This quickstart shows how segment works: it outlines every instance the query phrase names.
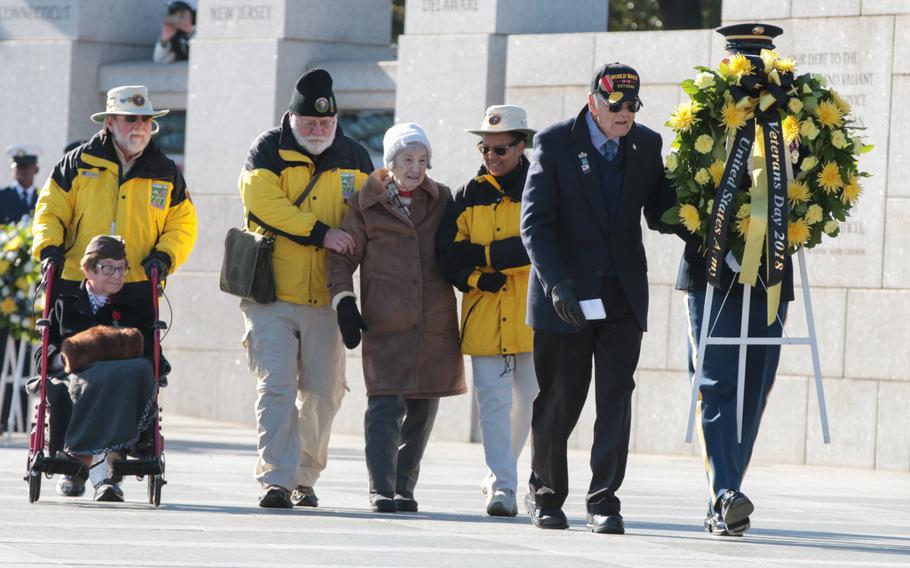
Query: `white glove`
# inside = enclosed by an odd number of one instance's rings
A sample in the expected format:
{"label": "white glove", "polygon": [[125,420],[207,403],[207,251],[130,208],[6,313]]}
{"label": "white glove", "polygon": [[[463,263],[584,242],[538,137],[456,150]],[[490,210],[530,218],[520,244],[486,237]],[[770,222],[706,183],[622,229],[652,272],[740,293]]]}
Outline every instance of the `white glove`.
{"label": "white glove", "polygon": [[742,268],[733,255],[732,251],[728,251],[725,257],[725,262],[730,269],[735,273],[740,273]]}

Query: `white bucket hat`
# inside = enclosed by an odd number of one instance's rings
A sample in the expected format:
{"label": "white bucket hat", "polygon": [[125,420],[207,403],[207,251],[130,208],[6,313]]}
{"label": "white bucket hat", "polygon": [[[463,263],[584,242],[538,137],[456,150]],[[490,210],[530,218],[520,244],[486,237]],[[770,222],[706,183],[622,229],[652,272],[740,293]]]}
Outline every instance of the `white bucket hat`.
{"label": "white bucket hat", "polygon": [[536,130],[528,128],[526,111],[521,107],[513,105],[494,105],[487,109],[480,129],[467,129],[466,132],[481,136],[485,134],[511,132],[518,132],[526,135],[526,147],[531,149]]}
{"label": "white bucket hat", "polygon": [[106,116],[111,115],[131,115],[160,117],[169,113],[168,109],[155,111],[148,95],[148,89],[144,86],[122,86],[107,91],[106,111],[97,113],[91,115],[91,120],[97,123],[103,123]]}

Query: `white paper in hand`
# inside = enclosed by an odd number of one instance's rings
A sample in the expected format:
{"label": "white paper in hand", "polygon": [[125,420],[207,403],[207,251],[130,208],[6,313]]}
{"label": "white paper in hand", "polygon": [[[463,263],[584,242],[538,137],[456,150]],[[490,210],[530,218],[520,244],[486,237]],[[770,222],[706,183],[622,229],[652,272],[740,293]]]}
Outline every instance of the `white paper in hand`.
{"label": "white paper in hand", "polygon": [[579,303],[586,320],[597,320],[606,319],[605,309],[602,301],[599,297],[594,299],[582,300]]}

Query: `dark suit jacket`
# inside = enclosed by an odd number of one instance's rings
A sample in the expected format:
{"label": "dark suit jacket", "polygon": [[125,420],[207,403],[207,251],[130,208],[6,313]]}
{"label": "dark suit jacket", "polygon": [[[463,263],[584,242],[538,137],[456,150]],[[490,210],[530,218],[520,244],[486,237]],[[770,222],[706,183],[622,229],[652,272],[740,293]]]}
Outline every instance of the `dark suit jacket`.
{"label": "dark suit jacket", "polygon": [[575,332],[581,329],[563,322],[555,313],[550,296],[553,287],[567,279],[575,280],[578,299],[601,298],[608,251],[623,291],[641,329],[647,330],[648,291],[647,262],[641,234],[641,215],[643,210],[649,227],[664,232],[674,232],[659,222],[661,214],[675,203],[675,194],[665,177],[661,151],[662,141],[659,134],[637,123],[622,140],[625,169],[619,205],[614,221],[608,219],[600,172],[585,118],[586,107],[577,117],[548,127],[535,135],[533,155],[522,202],[521,233],[532,264],[528,297],[528,322],[533,328],[561,332]]}
{"label": "dark suit jacket", "polygon": [[5,224],[18,222],[25,215],[30,215],[34,210],[36,203],[38,194],[37,190],[33,192],[31,200],[22,199],[14,186],[9,186],[4,188],[0,189],[0,224]]}

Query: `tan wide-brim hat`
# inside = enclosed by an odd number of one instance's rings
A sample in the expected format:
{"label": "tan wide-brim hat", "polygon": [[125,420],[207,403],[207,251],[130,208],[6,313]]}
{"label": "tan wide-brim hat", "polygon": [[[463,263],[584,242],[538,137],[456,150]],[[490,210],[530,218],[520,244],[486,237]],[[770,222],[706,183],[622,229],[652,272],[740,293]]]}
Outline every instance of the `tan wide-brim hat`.
{"label": "tan wide-brim hat", "polygon": [[113,115],[131,115],[160,117],[169,113],[168,109],[156,111],[153,107],[148,95],[148,89],[144,86],[121,86],[108,91],[105,111],[91,115],[91,120],[97,123],[103,123],[106,116]]}
{"label": "tan wide-brim hat", "polygon": [[487,109],[480,129],[467,129],[466,131],[480,136],[493,133],[518,132],[526,135],[526,148],[531,148],[536,131],[528,128],[526,111],[521,107],[513,105],[494,105]]}

